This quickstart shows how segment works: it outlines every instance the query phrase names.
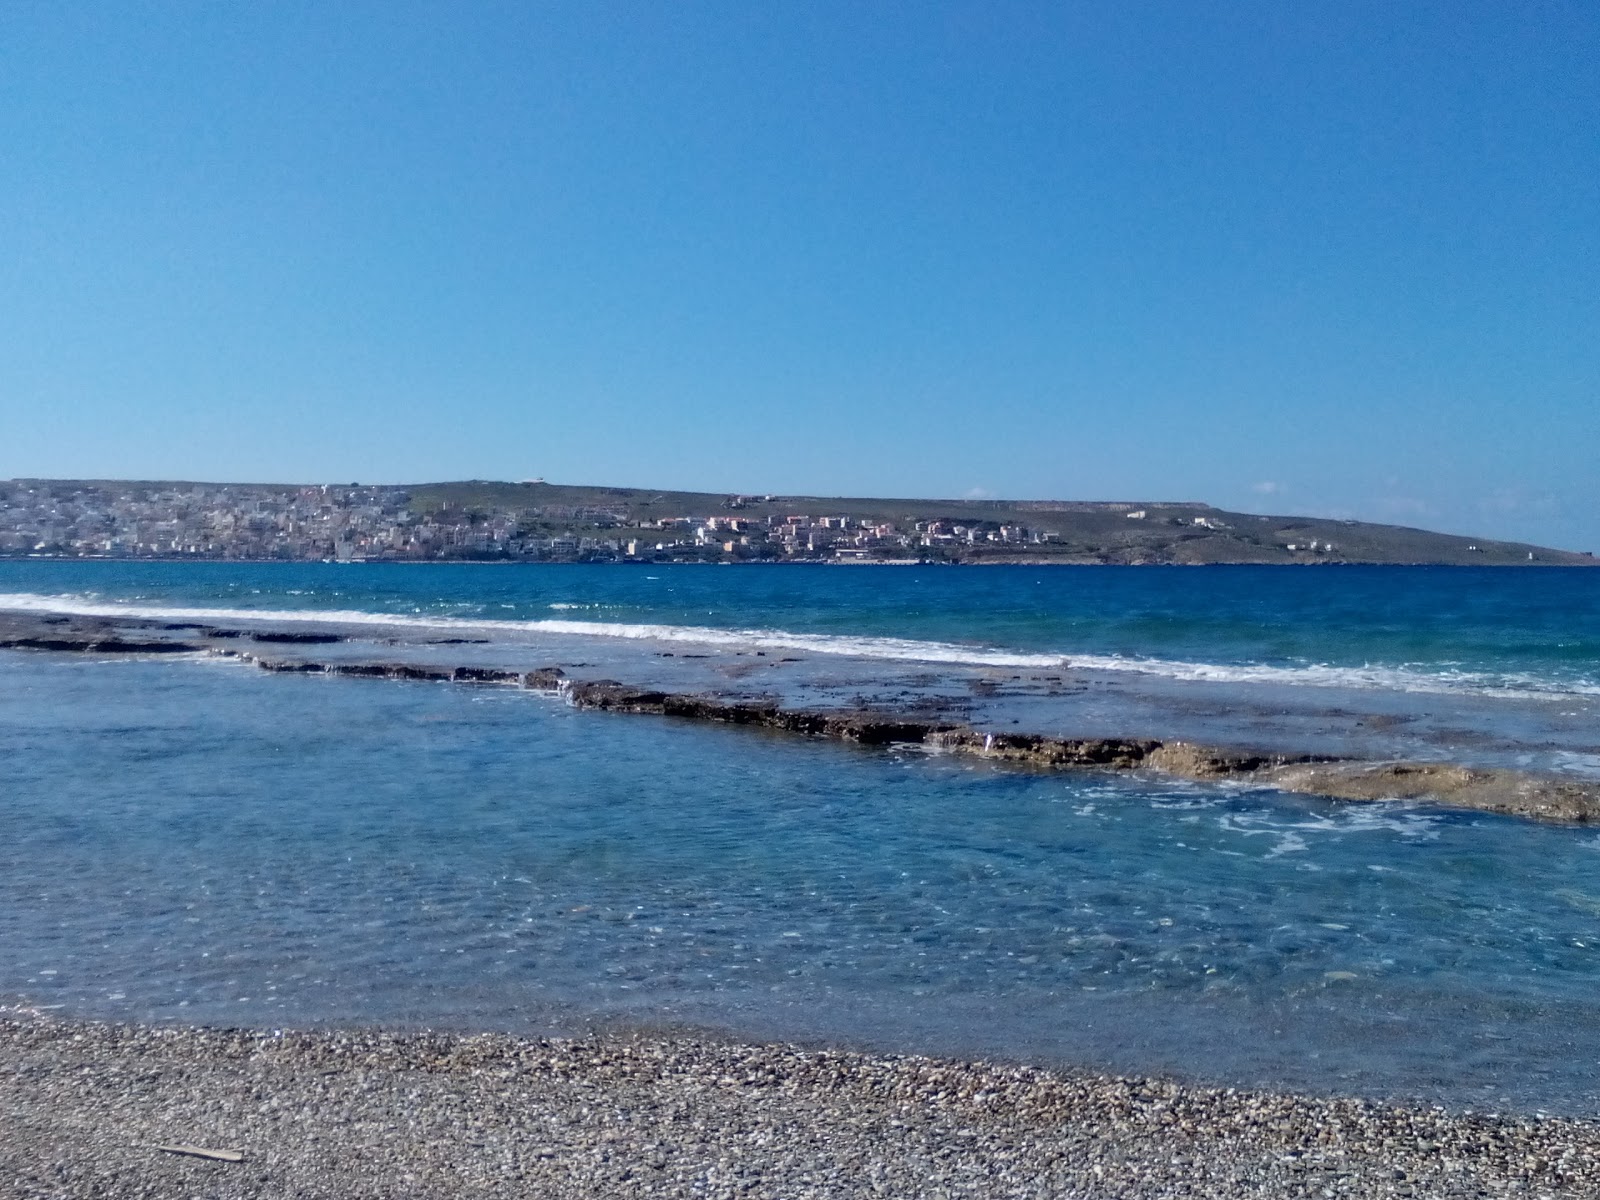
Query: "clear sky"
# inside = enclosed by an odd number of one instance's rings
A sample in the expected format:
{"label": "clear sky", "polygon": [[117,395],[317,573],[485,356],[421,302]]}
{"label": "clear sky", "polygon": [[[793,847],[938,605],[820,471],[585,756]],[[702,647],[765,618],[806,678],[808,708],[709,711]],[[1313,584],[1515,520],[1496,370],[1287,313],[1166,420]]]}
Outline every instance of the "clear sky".
{"label": "clear sky", "polygon": [[1593,0],[1270,0],[1056,3],[505,3],[61,3],[8,0],[0,14],[0,475],[374,482],[479,477],[777,492],[1201,500],[1228,507],[1360,517],[1600,550],[1600,13]]}

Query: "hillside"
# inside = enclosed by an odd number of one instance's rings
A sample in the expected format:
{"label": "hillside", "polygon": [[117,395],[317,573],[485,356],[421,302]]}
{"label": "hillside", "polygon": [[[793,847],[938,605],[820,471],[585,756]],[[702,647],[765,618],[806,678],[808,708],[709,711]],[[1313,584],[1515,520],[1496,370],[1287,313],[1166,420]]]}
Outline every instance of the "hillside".
{"label": "hillside", "polygon": [[635,561],[841,561],[1040,562],[1069,564],[1360,563],[1479,565],[1597,565],[1593,555],[1365,522],[1235,513],[1196,502],[1121,502],[900,499],[695,493],[632,488],[471,481],[392,486],[45,480],[0,481],[0,555],[45,557],[396,560]]}
{"label": "hillside", "polygon": [[1457,536],[1413,528],[1344,520],[1235,513],[1198,502],[1034,501],[851,498],[796,495],[742,496],[629,488],[469,481],[413,486],[409,490],[414,508],[449,512],[530,511],[555,507],[615,511],[621,528],[649,536],[652,522],[684,515],[745,518],[759,524],[800,514],[815,519],[839,517],[865,524],[891,523],[913,532],[918,522],[978,527],[1016,525],[1052,540],[1022,543],[957,541],[938,545],[958,561],[1039,560],[1092,563],[1282,563],[1345,562],[1480,565],[1546,564],[1597,565],[1594,556],[1528,544]]}

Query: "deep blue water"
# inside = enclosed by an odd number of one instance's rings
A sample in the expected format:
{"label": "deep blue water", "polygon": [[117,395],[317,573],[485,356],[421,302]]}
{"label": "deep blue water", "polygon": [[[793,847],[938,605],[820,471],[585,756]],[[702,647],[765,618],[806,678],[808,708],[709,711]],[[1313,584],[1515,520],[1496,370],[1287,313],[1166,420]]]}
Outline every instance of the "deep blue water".
{"label": "deep blue water", "polygon": [[[94,1016],[276,1026],[348,1022],[549,1030],[617,1020],[1179,1074],[1189,1078],[1440,1099],[1458,1106],[1600,1112],[1600,833],[1400,804],[1363,805],[1092,773],[1039,774],[672,721],[579,712],[528,691],[265,674],[228,660],[104,659],[0,651],[0,998]],[[1240,665],[1337,664],[1522,676],[1558,693],[1594,676],[1596,574],[1563,571],[722,569],[298,567],[0,563],[0,591],[155,605],[267,610],[313,608],[522,620],[553,615],[975,645],[1029,653],[1115,653]]]}

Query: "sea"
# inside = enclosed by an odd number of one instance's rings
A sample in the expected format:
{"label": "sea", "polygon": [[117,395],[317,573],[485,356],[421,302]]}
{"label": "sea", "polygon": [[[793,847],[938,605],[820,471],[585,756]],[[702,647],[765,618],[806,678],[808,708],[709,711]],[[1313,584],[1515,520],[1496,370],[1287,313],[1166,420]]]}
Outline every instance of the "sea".
{"label": "sea", "polygon": [[[1600,1116],[1600,831],[1396,800],[1357,804],[1141,773],[1028,771],[906,747],[874,748],[665,718],[578,710],[551,692],[262,671],[233,656],[73,654],[0,650],[0,1007],[95,1019],[226,1026],[492,1029],[532,1035],[641,1028],[967,1057],[1508,1112]],[[1287,751],[1488,765],[1600,780],[1600,570],[1392,567],[942,567],[294,564],[0,560],[0,611],[141,617],[168,623],[338,632],[348,640],[275,653],[516,667],[814,706],[892,708],[1050,734],[1182,738]]]}

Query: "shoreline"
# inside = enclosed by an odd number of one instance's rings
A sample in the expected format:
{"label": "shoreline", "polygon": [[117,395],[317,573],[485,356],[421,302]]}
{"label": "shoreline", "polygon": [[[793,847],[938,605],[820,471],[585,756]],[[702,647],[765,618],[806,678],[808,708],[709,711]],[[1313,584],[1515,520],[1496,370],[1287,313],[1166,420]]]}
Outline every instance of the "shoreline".
{"label": "shoreline", "polygon": [[[638,1031],[570,1038],[368,1030],[267,1031],[106,1024],[0,1012],[1,1175],[16,1181],[18,1197],[188,1195],[343,1197],[658,1196],[1061,1196],[1241,1198],[1332,1195],[1369,1197],[1591,1196],[1600,1192],[1600,1121],[1512,1117],[959,1060],[729,1041],[687,1034]],[[240,1152],[238,1162],[161,1151],[162,1145]]]}

